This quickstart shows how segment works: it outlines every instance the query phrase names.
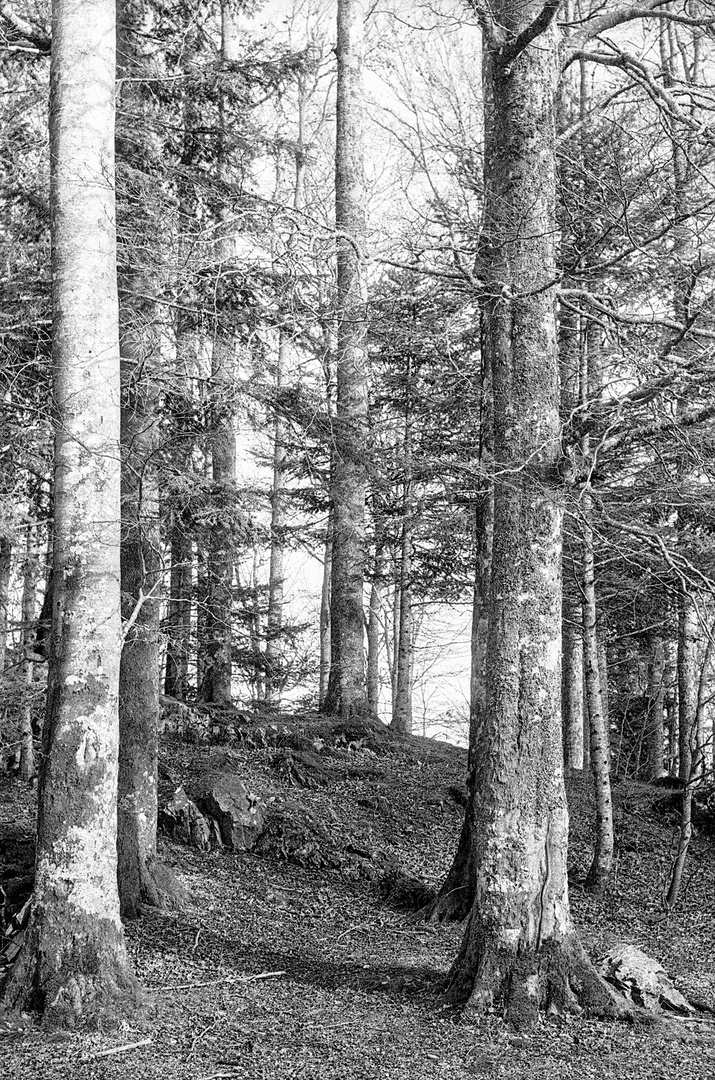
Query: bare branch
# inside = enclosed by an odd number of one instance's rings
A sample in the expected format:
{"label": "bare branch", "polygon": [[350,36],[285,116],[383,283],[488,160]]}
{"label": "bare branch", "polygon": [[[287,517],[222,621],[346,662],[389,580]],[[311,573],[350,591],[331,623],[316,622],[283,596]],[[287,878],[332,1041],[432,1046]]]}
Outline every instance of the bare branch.
{"label": "bare branch", "polygon": [[23,18],[15,12],[11,4],[4,0],[0,0],[0,17],[29,43],[35,46],[39,53],[43,55],[49,55],[51,48],[51,39],[40,27]]}
{"label": "bare branch", "polygon": [[488,1],[483,5],[476,0],[468,0],[469,5],[477,16],[477,20],[485,40],[492,50],[498,51],[503,44],[503,31],[499,32],[496,21],[489,7]]}
{"label": "bare branch", "polygon": [[530,25],[513,40],[504,45],[499,52],[499,60],[503,67],[508,67],[535,39],[546,31],[553,21],[562,0],[547,0],[543,9]]}
{"label": "bare branch", "polygon": [[700,19],[678,14],[662,7],[668,0],[654,0],[652,4],[627,6],[587,21],[581,30],[568,39],[566,51],[564,55],[564,67],[568,66],[574,61],[587,42],[625,23],[641,19],[658,19],[692,26],[709,27],[715,24],[715,18],[706,18]]}

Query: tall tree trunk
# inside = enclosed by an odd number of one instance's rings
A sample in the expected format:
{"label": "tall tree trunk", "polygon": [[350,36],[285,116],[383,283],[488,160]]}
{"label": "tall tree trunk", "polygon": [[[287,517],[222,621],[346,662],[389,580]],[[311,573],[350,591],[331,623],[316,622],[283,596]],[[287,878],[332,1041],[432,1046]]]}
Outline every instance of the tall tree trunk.
{"label": "tall tree trunk", "polygon": [[406,376],[407,382],[403,446],[403,467],[404,473],[402,503],[402,529],[400,551],[399,582],[399,635],[396,647],[396,687],[392,714],[391,727],[400,733],[411,734],[413,721],[412,710],[413,664],[412,572],[413,522],[412,434],[411,381],[411,358],[408,359]]}
{"label": "tall tree trunk", "polygon": [[9,590],[12,559],[12,542],[6,537],[0,537],[0,676],[4,673],[6,662],[9,618]]}
{"label": "tall tree trunk", "polygon": [[691,591],[682,582],[679,590],[677,671],[678,693],[678,758],[679,762],[678,775],[685,783],[690,779],[694,751],[697,745],[697,729],[696,720],[698,687],[697,672],[697,646],[699,634],[697,611]]}
{"label": "tall tree trunk", "polygon": [[[145,906],[162,907],[162,900],[156,881],[157,784],[159,707],[161,546],[156,451],[159,443],[157,370],[160,366],[158,312],[145,298],[158,291],[149,274],[130,267],[135,253],[127,251],[121,261],[119,321],[122,393],[121,424],[122,462],[121,583],[125,638],[121,656],[119,694],[120,735],[118,789],[118,880],[122,916],[135,918]],[[148,114],[139,79],[151,75],[142,47],[145,15],[144,0],[120,0],[117,9],[117,57],[125,124],[137,125]],[[125,151],[130,139],[118,138],[119,168],[147,169],[145,149]],[[132,203],[132,234],[142,236],[148,248],[152,222]]]}
{"label": "tall tree trunk", "polygon": [[167,642],[164,693],[181,701],[186,699],[189,686],[192,594],[193,590],[192,565],[193,546],[187,516],[178,509],[173,510],[170,522],[170,558],[171,562],[170,577],[170,595],[166,623]]}
{"label": "tall tree trunk", "polygon": [[451,972],[450,994],[480,1009],[498,1008],[518,1027],[535,1024],[540,1010],[567,1011],[586,1001],[591,1009],[615,1010],[614,998],[592,969],[572,925],[567,895],[566,854],[568,831],[561,732],[561,538],[564,500],[559,479],[560,436],[558,368],[554,311],[555,157],[554,90],[556,79],[556,37],[552,28],[543,29],[534,45],[523,44],[532,20],[543,15],[540,3],[499,0],[484,20],[485,204],[481,271],[487,286],[485,337],[494,387],[495,492],[489,628],[486,669],[486,708],[478,724],[474,798],[475,898],[463,943]]}
{"label": "tall tree trunk", "polygon": [[[208,637],[205,651],[201,695],[203,701],[229,706],[232,702],[233,582],[235,565],[236,455],[237,340],[226,324],[230,314],[221,304],[222,289],[218,289],[218,313],[217,313],[211,365],[212,428],[210,437],[214,507],[214,517],[208,539],[206,628]],[[238,58],[238,35],[235,5],[228,0],[221,3],[222,46],[221,62],[235,62]],[[219,274],[235,257],[234,226],[224,221],[217,247]],[[231,168],[222,142],[220,153],[219,169],[225,181],[230,182]],[[223,102],[221,108],[224,132],[228,122]]]}
{"label": "tall tree trunk", "polygon": [[665,644],[665,679],[667,690],[665,704],[667,732],[667,771],[669,775],[674,776],[678,773],[678,726],[677,677],[677,643],[669,639]]}
{"label": "tall tree trunk", "polygon": [[265,655],[263,648],[264,635],[262,631],[261,586],[259,572],[259,545],[258,536],[254,533],[252,544],[251,578],[249,591],[250,597],[250,605],[248,610],[253,673],[252,678],[252,698],[254,706],[263,706],[266,702],[266,688]]}
{"label": "tall tree trunk", "polygon": [[382,625],[382,582],[383,562],[382,543],[379,526],[375,525],[375,555],[370,592],[367,634],[367,698],[370,715],[378,717],[380,683],[379,674],[380,640]]}
{"label": "tall tree trunk", "polygon": [[565,768],[570,769],[582,770],[584,766],[584,701],[583,697],[584,677],[583,654],[583,613],[581,603],[565,600],[563,628],[562,718]]}
{"label": "tall tree trunk", "polygon": [[[283,625],[285,558],[287,456],[285,445],[285,422],[277,411],[274,423],[273,448],[273,478],[271,496],[271,538],[268,587],[268,606],[266,623],[265,668],[265,696],[267,705],[275,706],[279,704],[282,680],[283,645],[281,638]],[[287,339],[286,332],[282,327],[279,332],[279,342],[276,372],[276,392],[280,394],[287,358]]]}
{"label": "tall tree trunk", "polygon": [[[678,322],[689,328],[692,321],[692,292],[698,276],[697,268],[700,260],[699,240],[691,220],[693,172],[691,151],[694,147],[695,132],[674,117],[668,117],[667,126],[670,136],[672,159],[673,203],[676,223],[672,231],[673,241],[673,313]],[[697,615],[697,596],[690,585],[679,581],[677,677],[678,681],[679,777],[687,783],[691,774],[693,754],[697,747],[697,675],[700,632]],[[680,44],[664,22],[660,29],[660,45],[664,85],[669,89],[699,82],[699,53],[695,53],[692,65],[683,65]],[[679,465],[679,476],[682,487],[681,503],[686,512],[679,511],[679,529],[682,541],[687,543],[688,525],[688,481],[691,475],[691,465],[685,451]],[[684,367],[699,355],[699,348],[692,334],[685,334],[676,347]]]}
{"label": "tall tree trunk", "polygon": [[[281,638],[283,623],[284,585],[284,559],[287,507],[286,498],[287,454],[285,443],[285,422],[277,408],[274,422],[273,445],[273,480],[271,498],[271,538],[265,656],[266,664],[266,702],[271,705],[279,704],[280,697],[283,650]],[[305,203],[305,180],[306,160],[304,111],[306,93],[304,76],[298,76],[298,129],[295,147],[295,176],[293,192],[293,208],[299,215]],[[282,324],[279,329],[279,338],[276,369],[276,396],[280,396],[287,365],[289,346],[289,332]],[[287,243],[286,258],[290,261],[294,248],[295,232],[291,231]]]}
{"label": "tall tree trunk", "polygon": [[599,646],[597,628],[597,613],[594,571],[594,545],[591,521],[592,511],[592,498],[587,488],[582,497],[583,529],[583,621],[585,682],[590,734],[590,763],[594,783],[596,814],[596,825],[594,853],[585,883],[586,890],[599,895],[607,886],[612,867],[614,843],[612,802],[610,772],[610,750],[599,665]]}
{"label": "tall tree trunk", "polygon": [[[194,468],[193,455],[197,440],[194,428],[194,387],[199,371],[199,335],[194,262],[195,244],[192,228],[196,220],[196,194],[188,176],[195,165],[197,154],[197,130],[203,121],[197,104],[189,94],[183,104],[183,137],[181,163],[183,173],[178,182],[178,248],[177,289],[180,301],[175,314],[176,362],[172,393],[166,399],[172,414],[174,442],[171,455],[181,482],[181,494],[173,494],[168,528],[170,540],[170,585],[165,626],[167,638],[164,693],[184,702],[190,690],[191,630],[193,590],[193,526],[190,502],[184,492],[185,478],[191,476]],[[197,61],[194,44],[190,38],[184,44],[183,69],[188,76]],[[197,690],[201,680],[197,677]]]}
{"label": "tall tree trunk", "polygon": [[[682,796],[678,849],[676,855],[666,896],[665,904],[668,909],[672,909],[678,901],[692,834],[692,798],[694,790],[702,779],[705,763],[702,743],[698,743],[694,748],[690,773],[685,783]],[[696,694],[694,726],[696,731],[703,727],[710,670],[715,650],[715,639],[712,626],[709,632],[700,670]]]}
{"label": "tall tree trunk", "polygon": [[651,636],[647,691],[646,696],[647,707],[646,712],[647,780],[659,779],[664,773],[664,739],[665,735],[664,722],[665,686],[665,651],[662,637],[657,633]]}
{"label": "tall tree trunk", "polygon": [[53,5],[50,121],[54,395],[58,416],[55,447],[54,609],[47,715],[44,730],[34,894],[25,941],[2,992],[5,1007],[39,1011],[46,1025],[66,1027],[112,1020],[135,1004],[137,986],[129,965],[119,913],[116,848],[116,801],[119,733],[118,702],[121,637],[119,557],[120,533],[119,403],[120,391],[114,200],[114,126],[115,38],[114,5],[106,0],[55,0]]}
{"label": "tall tree trunk", "polygon": [[19,776],[28,782],[35,777],[35,763],[32,718],[32,690],[34,679],[34,662],[33,655],[37,576],[37,561],[34,548],[34,527],[28,523],[26,536],[21,613],[21,622],[22,674],[24,686],[20,731],[21,743]]}
{"label": "tall tree trunk", "polygon": [[337,58],[338,62],[336,155],[337,304],[337,402],[331,484],[333,534],[331,602],[331,668],[324,710],[345,716],[368,711],[365,685],[363,587],[366,555],[365,516],[368,432],[366,321],[366,285],[362,251],[366,235],[363,121],[364,110],[362,66],[364,6],[361,0],[338,0]]}
{"label": "tall tree trunk", "polygon": [[[583,490],[581,500],[582,524],[582,569],[583,649],[584,681],[589,733],[590,767],[593,778],[596,812],[594,854],[585,882],[585,888],[596,895],[602,893],[607,886],[612,867],[614,844],[607,690],[607,667],[603,643],[600,636],[595,583],[595,553],[593,527],[593,498],[589,480]],[[585,414],[590,404],[591,388],[598,377],[600,365],[600,327],[590,319],[586,334],[586,348],[583,352],[580,383],[580,403]],[[581,454],[584,461],[589,461],[590,440],[587,432],[581,439]]]}
{"label": "tall tree trunk", "polygon": [[328,514],[324,548],[320,611],[319,646],[320,653],[319,668],[319,707],[324,711],[328,687],[330,668],[331,646],[330,603],[331,587],[332,537],[332,508]]}

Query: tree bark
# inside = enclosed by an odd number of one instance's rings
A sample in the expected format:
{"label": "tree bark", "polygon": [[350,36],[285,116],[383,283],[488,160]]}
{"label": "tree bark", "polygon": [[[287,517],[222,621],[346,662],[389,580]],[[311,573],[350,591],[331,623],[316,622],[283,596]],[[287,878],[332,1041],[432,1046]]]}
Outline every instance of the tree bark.
{"label": "tree bark", "polygon": [[[195,404],[194,387],[199,371],[199,339],[195,268],[195,238],[191,233],[196,221],[196,193],[189,178],[196,163],[197,149],[197,130],[201,124],[200,108],[189,94],[183,105],[182,175],[178,182],[178,247],[177,290],[180,301],[175,314],[176,362],[172,391],[166,401],[172,416],[173,437],[172,460],[181,483],[180,492],[173,494],[168,530],[170,539],[170,585],[165,625],[167,637],[164,693],[184,702],[190,691],[190,672],[193,593],[193,524],[190,499],[183,486],[194,470],[193,455],[197,442],[194,413]],[[197,61],[195,41],[189,37],[184,43],[183,70],[188,75]],[[201,681],[197,676],[197,691]]]}
{"label": "tree bark", "polygon": [[39,1011],[46,1026],[68,1027],[112,1020],[136,1004],[137,985],[129,966],[119,914],[116,850],[116,812],[119,664],[121,637],[119,561],[120,525],[119,413],[120,388],[115,236],[114,162],[115,25],[113,4],[107,0],[55,0],[53,7],[50,118],[54,397],[58,414],[55,447],[54,606],[47,717],[44,730],[34,894],[25,940],[1,997],[5,1007]]}
{"label": "tree bark", "polygon": [[698,684],[697,677],[697,646],[699,634],[697,611],[692,594],[688,588],[681,583],[679,591],[677,676],[678,688],[678,775],[685,783],[690,779],[694,752],[697,742],[697,734],[696,721]]}
{"label": "tree bark", "polygon": [[[121,426],[122,466],[121,575],[124,640],[120,663],[119,704],[120,736],[118,786],[118,877],[121,915],[135,919],[147,907],[163,907],[172,901],[172,877],[166,869],[159,871],[156,855],[159,703],[161,655],[160,623],[161,547],[157,453],[160,441],[159,412],[160,331],[156,306],[145,298],[159,292],[150,269],[135,269],[136,251],[127,251],[122,259],[119,280],[119,326],[121,361]],[[123,122],[134,124],[143,117],[148,125],[148,111],[140,80],[152,74],[142,46],[145,15],[144,0],[120,0],[117,9],[117,73],[122,92]],[[119,138],[120,168],[147,169],[146,147],[123,153],[132,140]],[[150,251],[152,220],[133,203],[130,235],[139,235]]]}
{"label": "tree bark", "polygon": [[23,695],[20,732],[21,741],[19,774],[21,779],[30,781],[36,776],[32,719],[32,689],[34,681],[34,665],[33,652],[35,620],[37,565],[33,541],[34,530],[32,524],[28,524],[26,536],[21,613],[21,621],[22,675],[25,688]]}
{"label": "tree bark", "polygon": [[584,681],[582,625],[583,621],[582,604],[565,600],[565,607],[563,625],[562,722],[563,726],[564,762],[567,769],[584,770],[584,706],[583,691]]}
{"label": "tree bark", "polygon": [[379,673],[380,643],[383,604],[382,599],[382,582],[383,562],[382,543],[379,526],[375,524],[375,555],[370,592],[367,637],[367,698],[370,715],[378,717],[380,684]]}
{"label": "tree bark", "polygon": [[647,707],[646,712],[647,779],[652,780],[660,778],[664,771],[664,748],[665,734],[664,715],[665,693],[665,651],[662,637],[657,633],[651,636],[647,691],[646,696]]}
{"label": "tree bark", "polygon": [[9,612],[9,589],[12,558],[12,543],[7,537],[0,537],[0,676],[4,673],[6,664]]}
{"label": "tree bark", "polygon": [[323,710],[345,716],[368,711],[365,682],[363,592],[366,555],[365,514],[368,432],[366,321],[366,291],[363,250],[366,234],[363,114],[363,31],[364,9],[362,0],[338,0],[337,56],[338,60],[336,162],[337,302],[337,404],[335,422],[335,443],[331,474],[331,501],[333,509],[333,536],[331,602],[331,670]]}
{"label": "tree bark", "polygon": [[324,712],[329,680],[331,649],[330,600],[331,590],[332,536],[332,510],[329,510],[324,546],[322,582],[321,590],[319,647],[320,651],[319,670],[319,706]]}
{"label": "tree bark", "polygon": [[551,27],[511,57],[507,49],[541,12],[541,4],[499,0],[484,47],[485,151],[485,205],[482,273],[487,285],[485,338],[494,386],[495,494],[485,711],[477,733],[474,806],[475,898],[465,936],[450,976],[450,995],[481,1010],[497,1007],[519,1028],[535,1024],[540,1010],[565,1011],[584,1006],[594,1011],[616,1011],[614,998],[588,962],[570,919],[566,871],[568,816],[564,786],[561,728],[561,537],[564,499],[559,477],[560,440],[558,367],[554,311],[555,157],[554,92],[556,77],[556,41]]}
{"label": "tree bark", "polygon": [[584,670],[590,734],[590,763],[594,783],[596,818],[594,854],[585,882],[586,890],[598,895],[604,891],[608,883],[612,867],[614,843],[612,800],[610,774],[610,750],[607,724],[602,691],[602,681],[599,666],[599,645],[597,629],[597,605],[595,588],[593,531],[591,525],[592,501],[588,487],[582,495],[583,531],[583,570]]}
{"label": "tree bark", "polygon": [[[210,437],[214,516],[208,539],[206,625],[207,641],[205,649],[201,696],[204,701],[220,705],[232,705],[233,582],[234,578],[236,535],[236,450],[237,340],[229,328],[231,310],[226,303],[226,285],[223,274],[235,258],[234,226],[223,221],[217,246],[219,283],[217,289],[218,306],[211,362],[211,400],[212,428]],[[222,63],[238,60],[238,42],[237,11],[234,4],[225,0],[221,3]],[[223,140],[219,152],[219,169],[224,182],[231,182],[231,167]],[[228,122],[223,101],[221,110],[224,132]]]}
{"label": "tree bark", "polygon": [[[269,572],[268,603],[266,626],[266,701],[270,706],[279,704],[282,677],[283,645],[281,638],[283,625],[285,544],[287,508],[286,496],[287,454],[285,443],[285,421],[276,409],[273,438],[273,480],[271,496],[271,542]],[[304,76],[298,76],[298,128],[294,154],[295,172],[292,205],[299,215],[305,205],[305,173],[306,169],[305,126],[304,118],[306,89]],[[276,395],[280,395],[288,361],[289,347],[289,332],[282,324],[278,330],[279,337],[276,368]],[[295,246],[295,231],[292,229],[287,241],[285,257],[290,262]],[[288,265],[288,275],[293,271]]]}
{"label": "tree bark", "polygon": [[413,517],[414,513],[412,490],[413,481],[412,470],[411,360],[408,359],[406,377],[407,381],[403,447],[402,531],[400,549],[399,586],[399,633],[396,645],[396,683],[391,724],[392,729],[403,734],[412,734],[413,642],[412,584]]}

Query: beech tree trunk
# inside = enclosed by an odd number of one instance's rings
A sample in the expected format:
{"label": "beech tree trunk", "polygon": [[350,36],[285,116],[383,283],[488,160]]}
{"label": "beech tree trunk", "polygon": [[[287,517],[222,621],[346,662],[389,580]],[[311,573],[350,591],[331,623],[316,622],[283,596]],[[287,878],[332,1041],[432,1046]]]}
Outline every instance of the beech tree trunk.
{"label": "beech tree trunk", "polygon": [[[119,320],[122,394],[121,423],[122,461],[121,582],[125,638],[121,657],[119,695],[120,738],[118,788],[118,876],[121,912],[127,918],[137,917],[145,907],[163,907],[163,897],[156,880],[157,784],[160,668],[161,662],[160,624],[161,544],[159,513],[159,486],[156,451],[159,444],[158,373],[160,369],[158,311],[146,298],[159,291],[149,270],[138,270],[128,264],[134,253],[121,260]],[[126,170],[127,197],[131,192],[131,171],[147,170],[147,147],[135,145],[133,135],[141,121],[148,127],[148,112],[140,79],[152,75],[142,48],[145,12],[144,0],[120,0],[117,9],[117,72],[121,88],[124,124],[118,139],[119,167]],[[142,236],[149,250],[152,223],[140,206],[132,203],[131,234]]]}
{"label": "beech tree trunk", "polygon": [[335,443],[331,474],[331,500],[333,511],[333,538],[331,596],[331,669],[323,710],[345,716],[368,711],[365,682],[363,590],[366,555],[365,514],[368,432],[366,321],[366,290],[363,249],[366,233],[363,116],[363,24],[365,12],[362,0],[338,0],[337,59],[338,63],[336,161],[337,301],[337,401],[335,423]]}
{"label": "beech tree trunk", "polygon": [[129,965],[119,913],[116,846],[116,801],[119,733],[118,700],[121,638],[119,558],[120,532],[119,402],[120,386],[115,239],[114,170],[115,21],[113,3],[103,0],[55,0],[53,7],[50,118],[54,400],[58,415],[55,446],[54,565],[54,604],[47,715],[44,730],[34,894],[24,943],[2,992],[4,1006],[40,1012],[45,1025],[63,1027],[110,1021],[135,1004],[137,987]]}
{"label": "beech tree trunk", "polygon": [[584,698],[583,694],[584,678],[582,625],[583,621],[582,604],[565,600],[563,628],[562,722],[563,726],[564,762],[567,769],[583,770],[584,766]]}
{"label": "beech tree trunk", "polygon": [[[612,867],[614,846],[609,727],[608,720],[607,671],[605,646],[600,635],[595,582],[595,553],[592,523],[593,499],[589,480],[581,493],[582,537],[582,596],[584,684],[589,737],[589,762],[594,784],[596,822],[593,858],[585,882],[585,888],[596,895],[602,893],[608,884]],[[580,385],[580,402],[584,413],[590,406],[591,389],[599,376],[601,343],[600,328],[590,319],[586,333],[586,348],[582,354]],[[587,432],[581,439],[581,454],[584,462],[590,459],[590,439]]]}
{"label": "beech tree trunk", "polygon": [[606,714],[603,697],[601,673],[599,667],[599,645],[597,629],[597,612],[594,573],[594,556],[593,533],[591,524],[592,500],[587,488],[582,497],[583,528],[583,621],[585,685],[590,734],[590,763],[594,784],[596,819],[594,853],[585,883],[586,890],[599,895],[607,886],[612,867],[614,843],[612,800],[610,774],[610,749]]}
{"label": "beech tree trunk", "polygon": [[563,1012],[583,1005],[594,1011],[615,1011],[615,999],[588,962],[570,919],[566,872],[568,817],[564,786],[561,728],[561,537],[564,499],[558,469],[560,453],[559,388],[554,305],[555,166],[554,93],[556,77],[556,44],[553,29],[544,27],[533,45],[528,45],[530,21],[541,15],[541,3],[500,0],[484,20],[485,204],[482,274],[487,289],[485,342],[493,378],[495,482],[489,630],[486,665],[486,706],[478,727],[474,798],[475,898],[465,936],[450,976],[450,995],[479,1009],[496,1008],[518,1027],[533,1025],[541,1009]]}

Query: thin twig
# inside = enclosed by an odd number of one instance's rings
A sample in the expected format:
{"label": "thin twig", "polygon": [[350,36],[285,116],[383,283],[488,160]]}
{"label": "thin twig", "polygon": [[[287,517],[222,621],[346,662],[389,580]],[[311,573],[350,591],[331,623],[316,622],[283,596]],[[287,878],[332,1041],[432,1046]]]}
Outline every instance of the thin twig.
{"label": "thin twig", "polygon": [[96,1059],[110,1056],[130,1051],[145,1046],[150,1045],[153,1041],[150,1036],[144,1039],[133,1043],[122,1045],[82,1056],[81,1061],[85,1063]]}
{"label": "thin twig", "polygon": [[208,987],[224,983],[232,984],[237,983],[246,983],[286,975],[287,971],[276,971],[272,972],[265,972],[249,976],[229,976],[204,982],[177,984],[179,985],[168,985],[150,988],[150,992],[165,992]]}

